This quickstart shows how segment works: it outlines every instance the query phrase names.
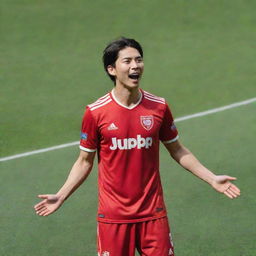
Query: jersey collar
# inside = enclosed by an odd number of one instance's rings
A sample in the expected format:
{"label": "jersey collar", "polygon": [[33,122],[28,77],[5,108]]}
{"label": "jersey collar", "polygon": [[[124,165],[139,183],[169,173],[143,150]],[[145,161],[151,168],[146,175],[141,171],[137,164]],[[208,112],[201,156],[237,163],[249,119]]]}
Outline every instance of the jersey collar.
{"label": "jersey collar", "polygon": [[126,106],[120,102],[118,100],[115,96],[114,93],[114,89],[113,89],[110,94],[111,94],[112,97],[115,102],[122,107],[130,110],[133,109],[138,106],[141,102],[143,97],[143,93],[142,90],[139,90],[140,94],[140,97],[137,103],[134,105],[130,107]]}

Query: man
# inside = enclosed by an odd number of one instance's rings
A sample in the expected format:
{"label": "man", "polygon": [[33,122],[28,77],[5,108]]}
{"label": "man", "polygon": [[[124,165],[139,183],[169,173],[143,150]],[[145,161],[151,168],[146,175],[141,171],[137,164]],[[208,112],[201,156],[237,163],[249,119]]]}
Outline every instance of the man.
{"label": "man", "polygon": [[180,143],[178,133],[170,110],[164,99],[151,94],[140,89],[139,84],[144,68],[142,47],[134,39],[121,38],[108,45],[104,51],[103,59],[105,70],[115,85],[113,90],[93,103],[87,106],[83,120],[80,145],[81,152],[71,171],[67,180],[60,190],[54,195],[38,195],[44,200],[35,206],[36,213],[41,216],[46,216],[57,210],[62,204],[83,182],[87,177],[92,169],[95,153],[98,153],[99,183],[98,233],[98,256],[134,256],[136,248],[142,256],[155,256],[174,255],[170,232],[159,173],[159,141],[163,142],[173,159],[177,161],[180,165],[201,179],[208,183],[217,191],[232,199],[240,195],[240,191],[231,181],[237,178],[224,175],[218,177],[201,164],[188,149]]}

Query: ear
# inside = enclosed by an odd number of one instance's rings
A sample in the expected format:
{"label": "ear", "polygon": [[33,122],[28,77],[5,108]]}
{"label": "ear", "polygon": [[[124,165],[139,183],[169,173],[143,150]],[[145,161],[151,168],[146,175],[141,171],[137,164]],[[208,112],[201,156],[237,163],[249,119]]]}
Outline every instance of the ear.
{"label": "ear", "polygon": [[111,66],[113,65],[108,65],[107,68],[108,73],[113,76],[116,76],[116,72],[115,67]]}

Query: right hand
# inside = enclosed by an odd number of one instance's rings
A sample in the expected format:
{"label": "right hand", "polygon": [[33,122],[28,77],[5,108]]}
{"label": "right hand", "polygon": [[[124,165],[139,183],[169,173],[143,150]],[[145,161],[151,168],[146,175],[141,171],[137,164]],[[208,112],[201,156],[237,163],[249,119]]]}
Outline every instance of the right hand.
{"label": "right hand", "polygon": [[34,206],[34,208],[36,212],[39,216],[47,216],[51,214],[57,210],[63,203],[64,201],[60,196],[52,194],[47,194],[43,195],[38,195],[39,198],[43,199],[43,200]]}

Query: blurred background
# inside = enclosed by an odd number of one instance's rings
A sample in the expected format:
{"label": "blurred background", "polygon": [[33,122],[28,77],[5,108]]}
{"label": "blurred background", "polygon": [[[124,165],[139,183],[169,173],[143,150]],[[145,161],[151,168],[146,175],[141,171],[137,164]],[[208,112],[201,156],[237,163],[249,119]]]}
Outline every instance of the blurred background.
{"label": "blurred background", "polygon": [[[0,31],[1,98],[0,157],[8,156],[79,140],[81,121],[85,106],[111,90],[113,85],[104,72],[101,59],[103,50],[109,42],[121,36],[133,38],[142,44],[144,51],[145,72],[141,84],[142,89],[166,98],[176,118],[255,97],[256,67],[255,61],[256,23],[255,9],[256,2],[251,0],[195,0],[191,1],[179,0],[129,0],[95,1],[37,0],[1,0]],[[184,172],[171,160],[165,151],[161,149],[162,177],[177,256],[195,255],[222,256],[256,256],[256,248],[253,238],[256,234],[255,221],[255,193],[253,183],[255,179],[255,163],[253,158],[256,132],[255,103],[246,106],[198,119],[178,123],[182,141],[208,166],[217,172],[227,171],[231,176],[238,176],[237,185],[242,188],[242,197],[234,201],[230,201],[217,194],[201,182]],[[1,162],[1,186],[3,190],[1,201],[1,239],[0,254],[5,256],[22,255],[96,255],[97,165],[85,185],[55,214],[47,218],[40,218],[34,215],[32,207],[37,201],[36,195],[40,193],[55,193],[64,181],[79,151],[77,146],[9,161]]]}

